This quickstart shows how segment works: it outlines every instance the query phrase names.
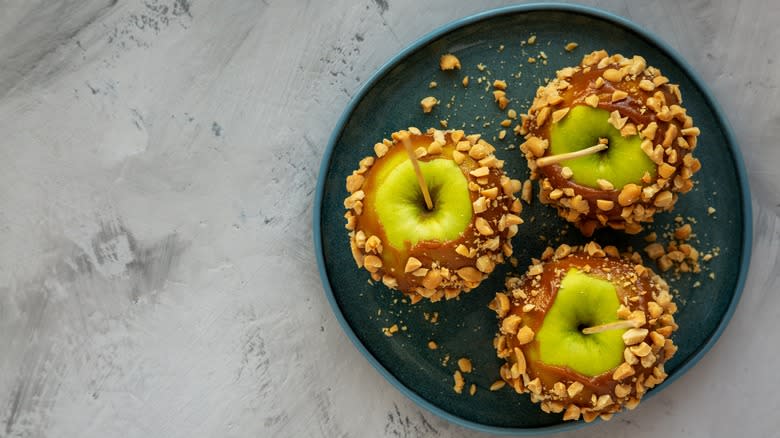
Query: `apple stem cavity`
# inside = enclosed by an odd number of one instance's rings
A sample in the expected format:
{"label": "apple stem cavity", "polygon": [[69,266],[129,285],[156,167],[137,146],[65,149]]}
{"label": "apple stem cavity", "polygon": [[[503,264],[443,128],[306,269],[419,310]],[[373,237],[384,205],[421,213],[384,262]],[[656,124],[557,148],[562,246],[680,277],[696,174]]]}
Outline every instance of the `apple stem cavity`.
{"label": "apple stem cavity", "polygon": [[536,160],[536,165],[539,167],[544,167],[564,161],[594,154],[604,150],[608,148],[608,144],[600,143],[591,147],[568,153],[559,154],[542,157]]}
{"label": "apple stem cavity", "polygon": [[403,143],[407,153],[410,159],[424,198],[427,210],[432,211],[434,207],[426,182],[419,166],[415,152],[408,133],[402,132],[400,137]]}
{"label": "apple stem cavity", "polygon": [[638,321],[630,320],[622,320],[614,322],[603,324],[582,329],[582,333],[586,335],[595,334],[613,330],[623,329],[638,328]]}

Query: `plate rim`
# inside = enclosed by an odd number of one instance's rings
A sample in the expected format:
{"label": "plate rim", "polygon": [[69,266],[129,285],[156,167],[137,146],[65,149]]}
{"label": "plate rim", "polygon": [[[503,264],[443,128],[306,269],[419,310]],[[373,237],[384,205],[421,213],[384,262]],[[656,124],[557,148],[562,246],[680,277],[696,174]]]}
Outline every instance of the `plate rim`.
{"label": "plate rim", "polygon": [[728,148],[734,160],[741,191],[741,207],[743,215],[741,261],[735,289],[725,313],[712,335],[694,354],[681,364],[679,369],[655,389],[647,394],[648,398],[658,393],[685,374],[709,352],[719,339],[732,318],[743,292],[749,269],[752,250],[752,209],[749,183],[740,148],[729,122],[717,101],[703,80],[677,51],[653,33],[630,20],[616,14],[590,6],[552,2],[539,2],[493,8],[451,21],[416,39],[380,66],[363,84],[353,96],[340,116],[328,140],[320,165],[313,207],[313,238],[318,270],[324,291],[331,308],[344,332],[355,347],[388,382],[416,404],[439,417],[463,427],[480,432],[504,435],[539,435],[578,429],[588,424],[581,421],[531,428],[493,426],[465,419],[447,411],[422,397],[397,379],[362,343],[344,316],[335,298],[325,265],[322,241],[321,218],[325,179],[336,144],[356,107],[370,90],[396,65],[422,47],[451,32],[469,25],[498,16],[543,11],[566,12],[584,15],[610,22],[630,30],[646,40],[677,64],[701,91],[705,101],[713,112],[728,141]]}

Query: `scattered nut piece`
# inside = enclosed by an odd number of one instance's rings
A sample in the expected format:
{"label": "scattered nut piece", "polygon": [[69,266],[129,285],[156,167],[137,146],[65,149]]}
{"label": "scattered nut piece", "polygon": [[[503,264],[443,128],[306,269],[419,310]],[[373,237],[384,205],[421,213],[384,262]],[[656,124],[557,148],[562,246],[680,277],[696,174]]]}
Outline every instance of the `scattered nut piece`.
{"label": "scattered nut piece", "polygon": [[528,204],[530,204],[532,199],[532,183],[530,179],[523,181],[522,188],[521,199]]}
{"label": "scattered nut piece", "polygon": [[523,326],[523,327],[519,329],[516,336],[517,340],[520,345],[524,345],[529,343],[533,341],[535,334],[531,328],[527,326]]}
{"label": "scattered nut piece", "polygon": [[612,68],[604,71],[602,77],[606,80],[615,83],[621,82],[624,76],[624,73],[619,70]]}
{"label": "scattered nut piece", "polygon": [[628,93],[622,90],[615,90],[612,95],[611,100],[612,103],[620,101],[628,97]]}
{"label": "scattered nut piece", "polygon": [[637,344],[643,341],[647,336],[649,332],[647,329],[641,328],[632,328],[623,333],[622,337],[624,344],[629,346]]}
{"label": "scattered nut piece", "polygon": [[601,190],[609,191],[614,190],[614,186],[613,185],[610,181],[603,179],[597,179],[597,184]]}
{"label": "scattered nut piece", "polygon": [[557,110],[552,113],[552,119],[553,123],[557,123],[565,117],[568,113],[570,109],[571,108],[562,108],[564,109]]}
{"label": "scattered nut piece", "polygon": [[[611,112],[608,121],[612,126],[618,130],[620,130],[624,127],[628,120],[628,117],[620,117],[620,113],[616,110]],[[614,103],[614,98],[613,101]]]}
{"label": "scattered nut piece", "polygon": [[492,272],[495,268],[495,263],[488,255],[484,255],[479,257],[476,261],[476,265],[477,269],[484,273],[488,274]]}
{"label": "scattered nut piece", "polygon": [[492,235],[494,232],[492,228],[489,224],[487,220],[481,217],[477,217],[475,221],[475,226],[477,230],[481,235],[488,236]]}
{"label": "scattered nut piece", "polygon": [[574,397],[580,393],[584,388],[584,385],[581,383],[576,381],[572,383],[571,383],[567,389],[567,394],[568,392],[569,397]]}
{"label": "scattered nut piece", "polygon": [[612,376],[613,380],[620,381],[635,374],[635,371],[633,367],[627,363],[624,362],[619,365],[614,372]]}
{"label": "scattered nut piece", "polygon": [[571,421],[578,420],[581,415],[581,408],[574,404],[570,404],[567,408],[563,416],[563,421]]}
{"label": "scattered nut piece", "polygon": [[409,273],[414,271],[421,267],[422,265],[421,261],[414,257],[409,257],[406,263],[404,272]]}
{"label": "scattered nut piece", "polygon": [[457,274],[463,279],[467,281],[474,282],[478,282],[482,280],[483,274],[474,267],[465,267],[457,270]]}
{"label": "scattered nut piece", "polygon": [[378,271],[383,265],[382,260],[378,257],[374,255],[366,255],[363,261],[363,264],[367,271],[374,273]]}
{"label": "scattered nut piece", "polygon": [[677,228],[674,232],[674,237],[679,240],[686,240],[690,237],[692,233],[692,229],[690,224],[686,224],[682,226]]}
{"label": "scattered nut piece", "polygon": [[644,250],[651,259],[655,260],[659,258],[665,254],[665,251],[662,245],[658,243],[652,243],[646,246]]}
{"label": "scattered nut piece", "polygon": [[382,157],[389,151],[388,146],[383,143],[376,143],[374,147],[374,151],[377,157]]}
{"label": "scattered nut piece", "polygon": [[496,391],[502,389],[506,384],[507,383],[503,380],[497,380],[489,387],[490,391]]}
{"label": "scattered nut piece", "polygon": [[503,319],[501,323],[501,332],[505,334],[509,334],[516,335],[518,331],[518,328],[522,320],[521,316],[512,314]]}
{"label": "scattered nut piece", "polygon": [[596,202],[598,208],[603,211],[609,211],[613,209],[614,207],[614,202],[610,200],[600,199],[599,198]]}
{"label": "scattered nut piece", "polygon": [[630,351],[635,355],[641,358],[646,356],[651,353],[651,349],[650,345],[645,342],[642,342],[638,345],[629,347]]}
{"label": "scattered nut piece", "polygon": [[461,69],[461,64],[459,60],[455,55],[451,54],[446,54],[441,56],[440,61],[440,69],[443,71],[457,69]]}
{"label": "scattered nut piece", "polygon": [[456,393],[461,394],[464,386],[465,382],[462,375],[460,371],[456,370],[454,373],[453,377],[454,381],[454,385],[453,388]]}
{"label": "scattered nut piece", "polygon": [[465,358],[460,358],[457,362],[457,364],[461,372],[466,373],[471,373],[473,368],[472,365],[471,361],[467,358],[463,357]]}
{"label": "scattered nut piece", "polygon": [[435,106],[439,103],[438,99],[432,96],[428,96],[421,100],[420,104],[424,113],[430,113]]}
{"label": "scattered nut piece", "polygon": [[626,184],[623,188],[618,196],[618,203],[622,206],[627,206],[632,204],[641,198],[641,189],[639,185],[633,184]]}
{"label": "scattered nut piece", "polygon": [[627,364],[632,365],[638,364],[639,360],[630,349],[630,347],[628,347],[624,349],[624,359]]}

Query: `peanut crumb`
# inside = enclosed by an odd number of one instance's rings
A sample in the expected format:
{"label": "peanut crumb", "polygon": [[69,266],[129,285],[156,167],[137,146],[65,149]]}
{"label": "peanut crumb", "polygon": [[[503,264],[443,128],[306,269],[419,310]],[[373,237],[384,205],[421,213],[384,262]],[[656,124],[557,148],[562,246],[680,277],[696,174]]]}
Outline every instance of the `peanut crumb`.
{"label": "peanut crumb", "polygon": [[432,340],[430,341],[429,341],[427,345],[430,350],[434,350],[438,349],[438,346],[436,342]]}
{"label": "peanut crumb", "polygon": [[439,104],[439,100],[432,96],[428,96],[421,100],[420,103],[423,113],[430,113],[434,107],[438,104]]}
{"label": "peanut crumb", "polygon": [[459,368],[461,372],[466,373],[471,373],[472,369],[473,369],[471,361],[467,358],[463,357],[463,358],[458,359],[457,363]]}
{"label": "peanut crumb", "polygon": [[461,373],[461,372],[456,370],[453,376],[454,381],[454,385],[453,388],[456,393],[461,394],[464,386],[465,382]]}
{"label": "peanut crumb", "polygon": [[530,179],[523,181],[521,199],[528,204],[530,204],[532,200],[532,183]]}
{"label": "peanut crumb", "polygon": [[392,337],[395,333],[399,331],[399,328],[397,324],[393,324],[393,325],[388,328],[389,327],[384,327],[382,328],[382,332],[388,337]]}
{"label": "peanut crumb", "polygon": [[495,79],[492,85],[495,89],[502,90],[506,90],[507,86],[507,84],[505,80],[501,80]]}
{"label": "peanut crumb", "polygon": [[440,69],[444,71],[448,70],[459,69],[461,68],[461,64],[459,60],[455,55],[451,54],[446,54],[441,56],[440,61]]}
{"label": "peanut crumb", "polygon": [[571,52],[577,48],[578,47],[578,43],[574,42],[569,42],[564,47],[567,52]]}
{"label": "peanut crumb", "polygon": [[492,383],[490,387],[490,391],[495,391],[499,390],[505,386],[506,384],[507,383],[503,380],[498,380]]}

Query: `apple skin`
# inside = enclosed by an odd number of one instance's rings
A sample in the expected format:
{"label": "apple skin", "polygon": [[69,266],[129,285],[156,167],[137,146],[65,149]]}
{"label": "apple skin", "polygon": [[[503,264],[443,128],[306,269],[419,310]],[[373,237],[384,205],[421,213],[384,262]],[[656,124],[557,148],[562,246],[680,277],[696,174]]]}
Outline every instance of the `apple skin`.
{"label": "apple skin", "polygon": [[418,162],[434,202],[434,209],[429,211],[426,206],[411,163],[407,160],[399,164],[387,174],[382,185],[377,188],[375,204],[377,215],[385,230],[389,244],[397,248],[403,248],[407,245],[413,246],[420,241],[437,241],[444,242],[456,239],[462,234],[472,220],[472,205],[467,180],[458,165],[447,159],[437,159],[426,162]]}
{"label": "apple skin", "polygon": [[567,367],[586,376],[594,377],[617,367],[623,360],[623,351],[625,346],[621,336],[626,330],[614,330],[588,335],[581,333],[581,328],[618,321],[616,312],[620,304],[615,287],[608,281],[590,276],[572,267],[562,280],[554,301],[547,313],[541,328],[535,337],[539,347],[539,360],[549,365]]}
{"label": "apple skin", "polygon": [[608,122],[610,114],[607,110],[595,108],[584,105],[577,105],[572,108],[563,119],[550,127],[550,154],[554,155],[576,151],[598,144],[600,137],[608,139],[609,148],[599,153],[562,162],[561,166],[569,167],[573,172],[572,180],[578,184],[593,188],[599,188],[597,179],[609,180],[617,190],[630,183],[642,184],[642,178],[646,172],[653,178],[656,174],[656,165],[641,148],[641,139],[639,135],[623,137],[617,129]]}

